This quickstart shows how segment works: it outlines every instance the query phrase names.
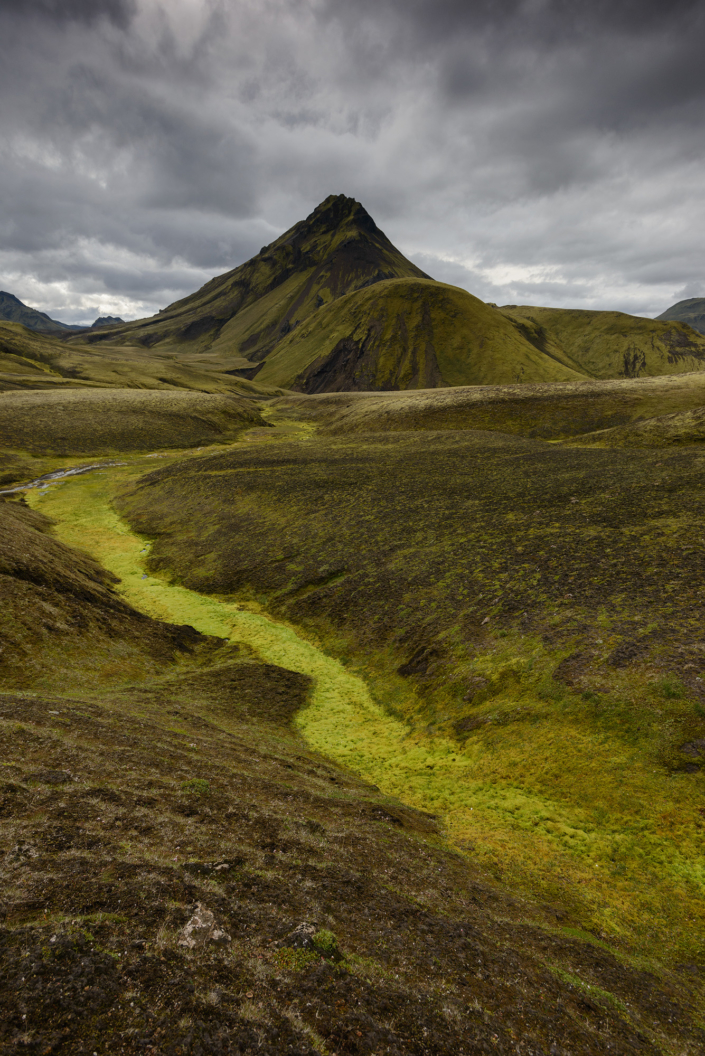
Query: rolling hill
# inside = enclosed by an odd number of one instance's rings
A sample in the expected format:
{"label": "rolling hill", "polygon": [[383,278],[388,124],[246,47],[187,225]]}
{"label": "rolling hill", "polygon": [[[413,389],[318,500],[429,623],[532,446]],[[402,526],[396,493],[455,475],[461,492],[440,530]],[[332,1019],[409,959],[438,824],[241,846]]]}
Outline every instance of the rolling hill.
{"label": "rolling hill", "polygon": [[690,298],[676,303],[656,318],[660,320],[673,320],[686,323],[699,332],[705,334],[705,298]]}
{"label": "rolling hill", "polygon": [[322,392],[421,389],[480,384],[580,380],[583,376],[578,366],[561,350],[542,351],[529,342],[511,320],[462,289],[425,279],[392,279],[346,295],[324,307],[309,322],[287,334],[264,363],[257,381],[312,394]]}
{"label": "rolling hill", "polygon": [[532,344],[548,353],[568,355],[588,378],[631,378],[693,372],[705,369],[705,339],[686,322],[655,320],[609,311],[594,311],[507,305],[499,310],[514,321]]}

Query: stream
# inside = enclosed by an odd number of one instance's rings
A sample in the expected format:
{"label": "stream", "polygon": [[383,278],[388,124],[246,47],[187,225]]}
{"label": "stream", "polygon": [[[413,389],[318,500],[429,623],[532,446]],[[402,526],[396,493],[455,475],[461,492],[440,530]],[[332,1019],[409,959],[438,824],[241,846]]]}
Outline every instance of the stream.
{"label": "stream", "polygon": [[[458,754],[457,746],[443,738],[426,739],[387,713],[373,700],[365,682],[288,625],[234,603],[203,595],[149,574],[145,567],[151,543],[137,534],[117,515],[110,502],[116,491],[138,475],[135,464],[102,464],[52,475],[51,488],[27,492],[30,504],[56,520],[55,532],[64,543],[90,552],[101,564],[120,578],[119,592],[135,608],[155,618],[179,624],[189,624],[200,631],[249,645],[262,660],[309,676],[314,681],[309,705],[298,713],[296,723],[309,746],[379,786],[382,792],[402,798],[409,804],[436,813],[445,813],[463,786],[472,801],[471,759]],[[467,819],[473,807],[469,801],[461,814]],[[456,801],[454,814],[459,822]]]}

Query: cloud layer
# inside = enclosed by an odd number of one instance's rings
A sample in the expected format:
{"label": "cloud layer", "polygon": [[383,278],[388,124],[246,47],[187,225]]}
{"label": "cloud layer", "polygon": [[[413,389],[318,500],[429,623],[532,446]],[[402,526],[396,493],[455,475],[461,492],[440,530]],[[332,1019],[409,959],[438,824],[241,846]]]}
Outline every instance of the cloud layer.
{"label": "cloud layer", "polygon": [[645,0],[484,0],[87,0],[2,0],[0,26],[4,55],[0,70],[0,190],[6,207],[0,217],[0,286],[67,322],[91,321],[99,312],[131,318],[153,312],[251,255],[332,192],[359,198],[395,243],[433,276],[464,286],[488,301],[606,308],[656,315],[676,299],[705,294],[702,235],[705,213],[703,104],[705,9],[695,2],[650,3]]}

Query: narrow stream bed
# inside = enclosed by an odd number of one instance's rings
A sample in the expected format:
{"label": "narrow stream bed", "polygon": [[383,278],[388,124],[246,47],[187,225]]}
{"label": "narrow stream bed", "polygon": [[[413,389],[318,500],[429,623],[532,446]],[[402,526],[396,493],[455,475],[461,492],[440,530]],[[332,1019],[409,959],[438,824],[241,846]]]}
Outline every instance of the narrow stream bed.
{"label": "narrow stream bed", "polygon": [[[506,848],[513,851],[515,882],[518,878],[516,858],[524,852],[530,862],[534,835],[530,820],[548,813],[561,817],[562,832],[590,842],[597,834],[586,823],[580,810],[538,799],[528,790],[478,777],[474,747],[461,751],[457,744],[439,735],[413,731],[374,702],[366,682],[291,627],[233,602],[204,595],[149,574],[145,567],[150,548],[149,540],[134,533],[112,508],[112,497],[146,470],[143,461],[137,460],[127,464],[101,467],[93,472],[65,477],[44,490],[27,492],[30,504],[55,519],[57,536],[68,544],[88,551],[120,580],[119,591],[133,607],[157,619],[192,626],[203,633],[224,637],[251,647],[262,660],[309,676],[314,681],[309,703],[294,720],[309,746],[409,805],[433,813],[442,820],[450,843],[492,869],[503,868]],[[605,890],[602,877],[593,891],[596,878],[590,860],[572,858],[572,871],[586,886],[581,893],[585,901],[604,903]],[[549,871],[560,868],[562,854],[550,851],[544,864]]]}
{"label": "narrow stream bed", "polygon": [[[419,808],[443,813],[450,805],[445,790],[456,800],[459,782],[464,784],[472,801],[471,760],[457,754],[457,746],[438,737],[431,742],[410,735],[406,725],[388,715],[372,699],[364,681],[290,627],[230,602],[203,595],[146,573],[145,564],[149,551],[149,541],[133,532],[112,508],[111,499],[118,488],[143,471],[134,464],[99,465],[94,472],[56,478],[50,490],[28,493],[30,504],[55,519],[57,536],[68,544],[88,551],[121,580],[119,591],[132,606],[153,617],[179,624],[187,623],[200,631],[249,645],[262,660],[308,675],[314,682],[310,703],[298,716],[296,722],[309,745],[378,785],[383,792],[397,796]],[[469,800],[466,811],[474,809]]]}

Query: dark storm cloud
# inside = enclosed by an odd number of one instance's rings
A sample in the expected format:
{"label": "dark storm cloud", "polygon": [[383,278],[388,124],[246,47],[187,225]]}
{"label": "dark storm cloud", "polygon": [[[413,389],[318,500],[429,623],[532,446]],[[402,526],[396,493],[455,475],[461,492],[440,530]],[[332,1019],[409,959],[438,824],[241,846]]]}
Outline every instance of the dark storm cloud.
{"label": "dark storm cloud", "polygon": [[89,24],[105,18],[122,27],[127,27],[135,9],[136,0],[0,0],[0,12],[14,13],[27,19],[38,18],[50,19],[57,23],[76,21],[81,21]]}
{"label": "dark storm cloud", "polygon": [[250,255],[333,191],[361,199],[389,235],[430,273],[461,284],[489,300],[569,303],[655,313],[705,280],[699,232],[705,219],[705,194],[702,190],[705,8],[698,2],[530,0],[202,0],[5,0],[0,3],[0,194],[7,206],[0,218],[0,285],[70,320],[93,317],[96,305],[123,316],[153,311]]}

